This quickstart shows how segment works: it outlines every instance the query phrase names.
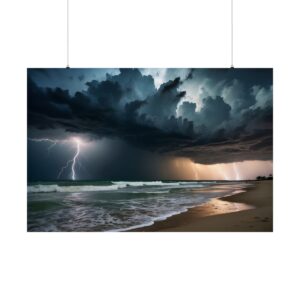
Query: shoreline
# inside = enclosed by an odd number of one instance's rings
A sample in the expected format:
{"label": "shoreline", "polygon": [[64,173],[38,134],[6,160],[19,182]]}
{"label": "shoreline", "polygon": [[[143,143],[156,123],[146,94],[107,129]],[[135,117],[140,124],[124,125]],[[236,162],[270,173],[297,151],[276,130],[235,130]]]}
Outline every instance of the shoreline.
{"label": "shoreline", "polygon": [[219,198],[213,198],[207,202],[198,206],[189,209],[185,212],[172,216],[164,220],[157,221],[153,224],[148,226],[142,227],[126,231],[133,232],[221,232],[273,232],[273,181],[268,181],[254,181],[254,186],[243,188],[243,192]]}

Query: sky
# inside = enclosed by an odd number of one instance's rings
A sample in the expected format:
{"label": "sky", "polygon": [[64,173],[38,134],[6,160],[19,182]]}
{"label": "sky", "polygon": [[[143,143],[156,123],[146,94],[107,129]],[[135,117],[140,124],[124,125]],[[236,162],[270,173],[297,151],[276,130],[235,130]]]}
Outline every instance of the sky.
{"label": "sky", "polygon": [[172,68],[166,69],[72,69],[28,69],[28,181],[57,180],[168,180],[236,180],[253,179],[257,176],[266,176],[273,173],[273,69],[176,69]]}

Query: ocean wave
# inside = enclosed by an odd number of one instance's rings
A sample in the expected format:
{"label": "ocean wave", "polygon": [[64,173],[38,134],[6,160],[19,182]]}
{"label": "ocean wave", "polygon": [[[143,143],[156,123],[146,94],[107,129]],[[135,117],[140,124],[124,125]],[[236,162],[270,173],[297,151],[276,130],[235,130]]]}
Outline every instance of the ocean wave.
{"label": "ocean wave", "polygon": [[118,185],[123,185],[131,187],[135,187],[150,186],[179,186],[180,184],[180,182],[172,182],[154,181],[135,181],[137,182],[131,181],[114,181],[111,183]]}
{"label": "ocean wave", "polygon": [[[73,192],[86,192],[109,191],[114,191],[128,187],[136,188],[143,187],[178,188],[185,187],[183,188],[194,187],[203,187],[203,185],[199,183],[193,182],[184,182],[186,181],[178,182],[174,182],[152,181],[135,181],[137,182],[131,181],[115,181],[110,185],[69,185],[47,184],[41,184],[29,185],[27,189],[28,193],[41,193],[66,192],[64,193]],[[149,193],[166,193],[170,191],[149,191]]]}
{"label": "ocean wave", "polygon": [[115,185],[103,186],[99,185],[99,186],[92,185],[88,185],[80,186],[82,185],[75,186],[77,185],[69,186],[60,186],[55,184],[51,185],[46,185],[38,184],[40,185],[36,185],[28,186],[28,190],[27,188],[28,193],[40,193],[61,192],[83,192],[104,191],[112,191],[117,190],[120,188],[124,188],[127,186],[123,185]]}
{"label": "ocean wave", "polygon": [[[199,186],[207,187],[212,182],[188,181],[166,182],[158,181],[147,182],[148,186],[141,185],[146,182],[139,182],[138,186],[128,186],[128,184],[136,184],[136,182],[82,182],[70,182],[48,182],[43,183],[37,182],[28,186],[28,231],[126,231],[142,227],[150,226],[157,221],[166,219],[174,215],[182,213],[192,207],[198,206],[212,198],[224,197],[235,193],[242,192],[244,187],[249,186],[248,184],[229,184],[221,189],[213,184],[212,190],[198,189]],[[93,194],[92,191],[109,191],[102,193],[101,198],[97,193]],[[90,193],[75,194],[83,191],[92,192]],[[196,193],[192,188],[197,188]],[[116,191],[121,188],[120,192]]]}
{"label": "ocean wave", "polygon": [[165,194],[170,193],[170,191],[168,188],[167,190],[163,190],[159,191],[161,190],[153,191],[132,191],[129,193],[134,194]]}

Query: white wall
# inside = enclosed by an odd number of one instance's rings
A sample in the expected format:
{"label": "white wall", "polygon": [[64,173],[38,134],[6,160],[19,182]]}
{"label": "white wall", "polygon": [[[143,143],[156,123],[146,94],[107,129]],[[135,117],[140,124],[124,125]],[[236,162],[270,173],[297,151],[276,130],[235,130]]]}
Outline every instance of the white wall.
{"label": "white wall", "polygon": [[[0,261],[1,286],[0,293],[2,299],[158,299],[250,299],[299,299],[296,274],[299,269],[299,247],[296,243],[299,225],[299,199],[297,185],[299,162],[299,35],[299,1],[249,0],[235,0],[235,67],[274,67],[275,146],[274,150],[275,202],[275,232],[271,234],[116,234],[40,234],[26,233],[26,67],[66,67],[66,0],[13,0],[0,2],[0,47],[1,117],[0,228],[1,232]],[[108,1],[92,0],[70,0],[70,67],[230,67],[230,0],[112,0]]]}

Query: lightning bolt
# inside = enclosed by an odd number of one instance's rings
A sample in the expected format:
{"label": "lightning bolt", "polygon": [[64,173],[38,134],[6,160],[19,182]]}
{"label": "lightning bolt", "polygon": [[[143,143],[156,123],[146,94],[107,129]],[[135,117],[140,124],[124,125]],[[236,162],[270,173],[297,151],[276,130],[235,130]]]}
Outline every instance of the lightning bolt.
{"label": "lightning bolt", "polygon": [[[58,174],[57,179],[59,179],[62,175],[65,170],[71,165],[71,176],[72,180],[76,180],[77,176],[76,173],[76,169],[77,163],[80,164],[79,160],[78,162],[78,156],[79,158],[81,148],[80,147],[81,143],[80,139],[76,138],[74,138],[70,141],[74,141],[76,145],[76,151],[73,158],[67,161],[65,165],[61,168]],[[71,140],[60,140],[62,141],[45,138],[39,138],[41,139],[35,138],[28,138],[28,140],[36,142],[46,142],[50,143],[50,145],[47,149],[49,155],[49,152],[53,147],[59,143],[71,142],[69,141]]]}
{"label": "lightning bolt", "polygon": [[236,163],[233,163],[233,167],[235,175],[235,180],[240,180],[240,177],[238,169]]}
{"label": "lightning bolt", "polygon": [[80,153],[80,141],[77,139],[75,139],[76,144],[76,148],[77,150],[74,157],[73,156],[72,163],[72,180],[76,180],[76,174],[75,170],[77,159]]}
{"label": "lightning bolt", "polygon": [[53,142],[48,148],[47,150],[49,155],[50,150],[57,144],[57,143],[58,142]]}
{"label": "lightning bolt", "polygon": [[80,153],[80,145],[81,143],[79,139],[75,138],[73,140],[75,141],[76,145],[76,151],[73,158],[71,160],[67,161],[67,163],[63,166],[58,174],[57,179],[59,179],[63,173],[69,166],[72,162],[71,168],[71,172],[72,176],[71,175],[72,180],[76,180],[76,164],[78,161],[78,157]]}
{"label": "lightning bolt", "polygon": [[51,149],[56,145],[57,145],[58,141],[59,140],[55,140],[47,138],[39,138],[41,139],[35,138],[28,138],[28,140],[36,142],[46,142],[50,143],[50,145],[47,149],[49,155]]}
{"label": "lightning bolt", "polygon": [[223,180],[229,180],[228,176],[224,169],[221,167],[223,166],[217,165],[218,170],[221,175],[223,178]]}
{"label": "lightning bolt", "polygon": [[64,165],[61,169],[58,174],[57,179],[59,179],[63,173],[65,169],[67,169],[69,165],[73,160],[69,160],[66,164],[67,165]]}

